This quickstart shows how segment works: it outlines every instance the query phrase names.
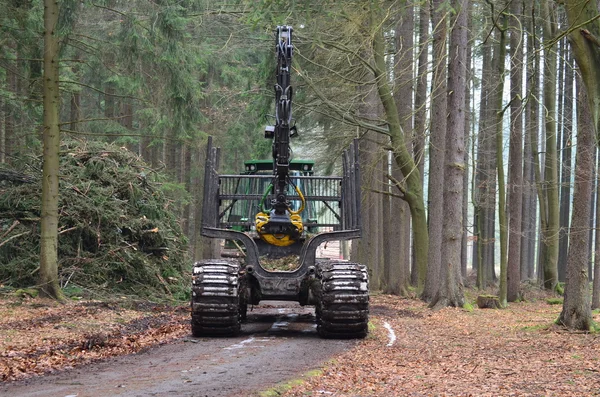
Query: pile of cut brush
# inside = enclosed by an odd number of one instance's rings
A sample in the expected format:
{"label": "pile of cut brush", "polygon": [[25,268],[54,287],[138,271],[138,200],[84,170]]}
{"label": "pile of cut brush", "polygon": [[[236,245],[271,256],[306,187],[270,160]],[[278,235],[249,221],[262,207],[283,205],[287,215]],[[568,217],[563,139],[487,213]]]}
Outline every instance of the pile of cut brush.
{"label": "pile of cut brush", "polygon": [[298,256],[291,255],[279,258],[271,258],[267,256],[262,256],[260,259],[261,266],[266,269],[272,271],[292,271],[297,269],[300,265]]}
{"label": "pile of cut brush", "polygon": [[[131,294],[144,297],[185,294],[187,263],[186,255],[187,241],[181,230],[176,214],[176,204],[165,195],[162,183],[167,181],[166,177],[152,170],[135,154],[117,146],[100,143],[68,141],[61,145],[59,215],[59,238],[58,255],[61,286],[97,292]],[[20,161],[24,165],[13,168],[0,168],[0,276],[0,284],[17,288],[35,286],[39,266],[41,189],[41,157]]]}

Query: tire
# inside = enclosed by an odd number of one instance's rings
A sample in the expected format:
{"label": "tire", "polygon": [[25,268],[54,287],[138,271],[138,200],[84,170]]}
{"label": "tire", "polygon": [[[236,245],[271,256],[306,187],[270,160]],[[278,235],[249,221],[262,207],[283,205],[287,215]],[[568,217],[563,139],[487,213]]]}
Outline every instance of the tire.
{"label": "tire", "polygon": [[193,337],[210,336],[234,336],[240,333],[240,320],[241,322],[239,287],[239,275],[240,265],[237,260],[229,260],[214,259],[194,263],[193,274],[191,308],[191,328]]}
{"label": "tire", "polygon": [[324,338],[348,339],[357,338],[364,338],[368,333],[369,296],[368,285],[368,275],[366,266],[354,263],[332,261],[317,264],[317,278],[321,280],[317,285],[318,302],[316,306],[317,330],[319,335]]}

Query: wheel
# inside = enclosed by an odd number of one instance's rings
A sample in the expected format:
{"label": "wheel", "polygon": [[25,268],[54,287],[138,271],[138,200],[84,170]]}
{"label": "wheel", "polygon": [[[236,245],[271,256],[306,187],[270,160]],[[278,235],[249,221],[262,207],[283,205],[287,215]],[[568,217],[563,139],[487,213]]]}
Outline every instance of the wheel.
{"label": "wheel", "polygon": [[360,264],[343,262],[322,262],[317,265],[317,278],[321,279],[317,286],[318,301],[316,306],[317,330],[319,335],[324,338],[364,338],[368,332],[369,295],[368,288],[368,276],[366,267]]}
{"label": "wheel", "polygon": [[193,337],[208,336],[236,336],[240,331],[240,322],[241,318],[239,288],[239,275],[240,263],[235,260],[227,260],[216,259],[198,262],[194,264],[193,273],[191,306],[191,325]]}

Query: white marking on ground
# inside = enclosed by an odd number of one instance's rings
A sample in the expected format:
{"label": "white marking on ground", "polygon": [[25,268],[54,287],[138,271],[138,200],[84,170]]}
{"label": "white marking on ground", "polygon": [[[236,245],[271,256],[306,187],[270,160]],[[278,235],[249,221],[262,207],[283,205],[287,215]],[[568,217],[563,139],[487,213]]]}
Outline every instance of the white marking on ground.
{"label": "white marking on ground", "polygon": [[287,329],[288,325],[289,327],[289,323],[290,322],[281,320],[274,323],[273,324],[269,330],[270,331],[278,331]]}
{"label": "white marking on ground", "polygon": [[244,348],[247,344],[251,343],[256,340],[255,339],[254,337],[251,337],[238,343],[224,348],[226,350],[230,350]]}
{"label": "white marking on ground", "polygon": [[384,322],[384,326],[388,331],[389,343],[385,346],[392,346],[396,340],[396,336],[394,331],[391,326],[388,322]]}
{"label": "white marking on ground", "polygon": [[299,316],[297,313],[285,313],[291,310],[288,308],[280,308],[277,310],[279,314],[284,314],[286,315],[281,317],[276,321],[275,321],[268,331],[269,332],[287,330],[290,323],[297,321]]}

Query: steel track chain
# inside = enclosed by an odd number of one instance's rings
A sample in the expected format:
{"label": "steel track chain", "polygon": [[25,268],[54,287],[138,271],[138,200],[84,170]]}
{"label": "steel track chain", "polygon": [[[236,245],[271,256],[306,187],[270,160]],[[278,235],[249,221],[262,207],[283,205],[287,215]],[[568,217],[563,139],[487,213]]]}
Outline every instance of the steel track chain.
{"label": "steel track chain", "polygon": [[239,277],[240,263],[236,260],[211,259],[194,263],[193,271],[192,294],[191,304],[192,308],[192,336],[218,335],[227,336],[237,335],[240,330],[240,310]]}
{"label": "steel track chain", "polygon": [[326,338],[364,338],[368,332],[369,297],[368,286],[368,275],[366,266],[354,263],[353,262],[322,262],[317,264],[316,274],[320,281],[317,285],[319,300],[316,306],[317,329],[320,336]]}

